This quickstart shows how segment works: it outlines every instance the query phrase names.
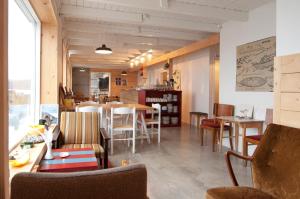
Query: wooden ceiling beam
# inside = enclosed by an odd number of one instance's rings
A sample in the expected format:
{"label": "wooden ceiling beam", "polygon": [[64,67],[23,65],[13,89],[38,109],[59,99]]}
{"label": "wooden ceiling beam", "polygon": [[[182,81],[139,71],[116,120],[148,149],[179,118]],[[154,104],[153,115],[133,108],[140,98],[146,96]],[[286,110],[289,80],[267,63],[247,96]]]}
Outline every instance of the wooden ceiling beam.
{"label": "wooden ceiling beam", "polygon": [[159,27],[175,28],[183,30],[195,31],[220,32],[220,26],[217,24],[213,24],[202,22],[198,20],[186,20],[178,18],[166,17],[157,16],[148,14],[141,13],[120,11],[116,10],[112,10],[101,8],[95,8],[79,7],[71,5],[62,5],[60,12],[63,16],[70,17],[86,19],[91,19],[99,21],[112,22],[124,23],[129,24],[146,25],[150,26]]}
{"label": "wooden ceiling beam", "polygon": [[173,51],[169,53],[163,55],[159,57],[152,59],[152,61],[147,63],[143,65],[144,68],[149,67],[156,64],[163,62],[165,62],[170,59],[174,59],[174,58],[189,54],[199,50],[207,48],[211,46],[216,45],[220,43],[220,38],[219,34],[215,34],[205,39],[198,41],[186,46]]}
{"label": "wooden ceiling beam", "polygon": [[56,7],[53,6],[55,5],[54,1],[50,0],[29,0],[30,3],[35,12],[42,23],[52,24],[53,25],[57,25]]}
{"label": "wooden ceiling beam", "polygon": [[175,29],[159,28],[143,26],[132,25],[128,25],[113,23],[108,24],[98,23],[89,23],[75,22],[65,21],[63,28],[66,31],[70,31],[84,33],[98,33],[96,34],[105,33],[121,34],[134,36],[155,37],[164,38],[177,39],[193,41],[198,40],[208,35],[206,34],[208,33],[190,32],[186,31],[182,31]]}

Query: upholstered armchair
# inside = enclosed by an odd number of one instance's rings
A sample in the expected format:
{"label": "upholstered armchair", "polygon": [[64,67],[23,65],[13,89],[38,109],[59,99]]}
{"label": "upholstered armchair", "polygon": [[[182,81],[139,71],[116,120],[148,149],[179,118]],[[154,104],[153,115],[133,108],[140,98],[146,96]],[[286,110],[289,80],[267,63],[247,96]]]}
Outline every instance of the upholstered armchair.
{"label": "upholstered armchair", "polygon": [[[284,199],[296,199],[300,198],[300,129],[293,128],[274,124],[270,124],[267,128],[266,131],[252,157],[247,156],[243,156],[231,151],[227,152],[226,159],[229,171],[234,187],[225,187],[209,189],[206,194],[206,199]],[[236,179],[230,160],[231,155],[251,162],[252,171],[253,187],[240,187]]]}
{"label": "upholstered armchair", "polygon": [[109,169],[83,172],[59,173],[20,173],[14,176],[11,183],[11,199],[87,199],[147,199],[147,172],[145,166],[140,164],[125,167],[121,167]]}
{"label": "upholstered armchair", "polygon": [[104,128],[100,128],[101,122],[101,118],[97,112],[62,112],[60,120],[60,130],[61,134],[59,137],[59,148],[92,148],[95,152],[96,157],[100,159],[100,164],[102,164],[102,158],[104,163],[104,168],[108,168],[108,147],[109,137],[106,132]]}

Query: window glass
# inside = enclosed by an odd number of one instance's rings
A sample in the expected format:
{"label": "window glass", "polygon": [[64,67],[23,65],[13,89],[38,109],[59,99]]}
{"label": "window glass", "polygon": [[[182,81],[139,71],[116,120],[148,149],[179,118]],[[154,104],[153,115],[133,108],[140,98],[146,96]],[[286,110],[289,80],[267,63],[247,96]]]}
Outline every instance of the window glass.
{"label": "window glass", "polygon": [[39,29],[38,22],[32,15],[32,10],[27,2],[19,0],[9,0],[9,17],[8,52],[8,73],[9,105],[9,147],[11,148],[22,139],[29,125],[34,124],[36,120],[37,104],[39,102],[38,97],[38,92],[37,79],[39,63],[37,54],[39,51],[37,41],[39,39],[38,30]]}

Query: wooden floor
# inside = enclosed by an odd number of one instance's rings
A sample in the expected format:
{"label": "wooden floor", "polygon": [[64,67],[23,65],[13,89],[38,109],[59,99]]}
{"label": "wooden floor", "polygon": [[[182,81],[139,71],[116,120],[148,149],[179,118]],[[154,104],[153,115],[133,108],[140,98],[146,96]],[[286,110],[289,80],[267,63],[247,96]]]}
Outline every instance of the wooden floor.
{"label": "wooden floor", "polygon": [[[212,152],[211,147],[210,134],[205,135],[204,146],[200,146],[200,137],[195,127],[190,128],[188,125],[184,125],[180,128],[162,128],[161,143],[157,145],[157,140],[155,136],[149,145],[146,140],[142,143],[138,140],[137,145],[136,154],[131,154],[131,147],[127,147],[127,142],[115,142],[114,155],[110,156],[110,160],[114,166],[119,166],[124,158],[132,163],[138,162],[146,164],[148,175],[148,196],[152,199],[198,199],[204,198],[205,191],[209,188],[220,186],[231,186],[231,182],[227,170],[224,157],[224,153],[227,149],[225,147],[222,153],[218,152]],[[251,173],[250,168],[243,167],[240,161],[233,159],[233,167],[235,168],[238,180],[241,185],[251,185]]]}

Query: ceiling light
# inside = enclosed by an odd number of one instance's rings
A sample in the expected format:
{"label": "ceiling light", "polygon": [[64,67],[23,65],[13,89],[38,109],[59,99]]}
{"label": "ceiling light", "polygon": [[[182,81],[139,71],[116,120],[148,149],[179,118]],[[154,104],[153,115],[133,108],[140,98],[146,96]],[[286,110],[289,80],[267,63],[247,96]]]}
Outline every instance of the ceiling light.
{"label": "ceiling light", "polygon": [[133,68],[134,66],[134,62],[130,62],[130,67]]}
{"label": "ceiling light", "polygon": [[152,59],[152,52],[149,52],[147,55],[147,59],[150,60]]}
{"label": "ceiling light", "polygon": [[86,72],[86,69],[82,67],[78,70],[81,72]]}
{"label": "ceiling light", "polygon": [[121,75],[124,76],[128,75],[127,74],[127,72],[126,71],[122,71]]}
{"label": "ceiling light", "polygon": [[139,64],[139,60],[136,59],[135,62],[135,66],[138,66]]}
{"label": "ceiling light", "polygon": [[145,61],[145,59],[142,55],[142,57],[140,57],[140,63],[142,63],[142,65]]}
{"label": "ceiling light", "polygon": [[107,45],[103,44],[102,45],[102,46],[97,48],[95,51],[95,53],[100,54],[109,55],[107,54],[112,54],[112,50],[109,48],[105,46]]}

